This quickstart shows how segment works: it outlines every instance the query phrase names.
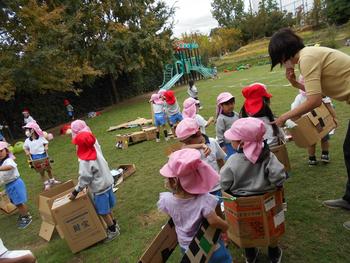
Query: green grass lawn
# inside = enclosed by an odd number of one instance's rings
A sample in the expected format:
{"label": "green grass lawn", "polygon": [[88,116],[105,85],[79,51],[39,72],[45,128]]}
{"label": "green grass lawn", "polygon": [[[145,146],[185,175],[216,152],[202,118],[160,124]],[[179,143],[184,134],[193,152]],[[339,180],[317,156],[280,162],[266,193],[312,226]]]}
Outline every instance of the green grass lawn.
{"label": "green grass lawn", "polygon": [[[117,262],[124,263],[135,262],[166,221],[167,217],[157,212],[156,208],[159,192],[164,191],[163,180],[159,173],[159,169],[166,161],[164,150],[170,143],[144,142],[131,146],[126,150],[116,150],[115,145],[115,132],[107,133],[106,128],[139,117],[150,117],[150,106],[146,99],[122,104],[113,108],[88,122],[103,148],[103,152],[111,167],[114,168],[123,163],[135,163],[138,171],[123,183],[117,192],[118,203],[114,213],[121,227],[121,234],[118,239],[107,244],[99,244],[75,255],[71,253],[65,242],[56,235],[50,242],[43,241],[38,235],[41,220],[37,208],[37,199],[42,187],[40,177],[27,166],[24,154],[17,154],[17,161],[21,175],[27,186],[29,197],[29,207],[34,219],[32,224],[26,230],[17,230],[16,225],[17,214],[9,216],[0,213],[0,236],[9,248],[25,248],[33,250],[40,262]],[[349,262],[350,234],[342,226],[343,221],[350,220],[350,213],[342,210],[331,210],[322,206],[322,200],[342,197],[346,181],[346,175],[342,152],[342,146],[348,121],[350,117],[350,107],[344,103],[334,102],[341,125],[331,140],[331,164],[309,168],[307,164],[307,154],[305,150],[298,148],[292,143],[287,144],[293,171],[291,177],[285,184],[286,198],[288,202],[288,211],[286,215],[286,232],[280,242],[284,250],[283,263],[305,262],[343,263]],[[297,92],[289,86],[281,68],[270,73],[269,66],[257,66],[245,71],[221,74],[219,80],[207,80],[198,82],[199,96],[204,108],[200,113],[205,117],[214,116],[216,96],[221,92],[229,91],[236,96],[236,112],[241,108],[243,102],[241,92],[242,87],[253,82],[261,82],[266,84],[273,95],[271,106],[276,116],[288,110]],[[66,136],[57,136],[50,144],[49,151],[52,158],[54,158],[53,170],[57,178],[64,180],[77,178],[78,164],[70,137]],[[230,248],[236,262],[243,262],[243,251],[235,248],[231,244]],[[181,105],[186,96],[186,90],[181,87],[175,91]],[[176,252],[169,262],[179,262],[179,251]],[[208,134],[215,137],[214,127],[209,127]],[[261,262],[267,262],[267,257],[261,256]],[[342,49],[349,53],[350,49]]]}

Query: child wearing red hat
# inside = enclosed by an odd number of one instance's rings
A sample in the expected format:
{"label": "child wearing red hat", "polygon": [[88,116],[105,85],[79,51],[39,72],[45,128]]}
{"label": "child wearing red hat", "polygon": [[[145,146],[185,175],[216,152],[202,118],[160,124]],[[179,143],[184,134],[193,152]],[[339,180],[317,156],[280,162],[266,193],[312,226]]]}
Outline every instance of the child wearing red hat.
{"label": "child wearing red hat", "polygon": [[74,200],[79,192],[86,188],[93,194],[93,198],[97,214],[101,215],[108,227],[107,232],[107,237],[106,241],[110,241],[117,237],[120,233],[120,228],[113,216],[112,209],[116,205],[116,200],[112,188],[114,180],[107,163],[100,151],[97,151],[95,145],[96,139],[92,133],[87,131],[84,131],[77,134],[72,141],[77,147],[77,154],[79,161],[79,174],[78,183],[74,190],[70,195],[70,199]]}
{"label": "child wearing red hat", "polygon": [[263,121],[265,125],[266,131],[264,138],[269,146],[274,146],[278,145],[280,141],[284,141],[285,134],[282,129],[273,124],[270,123],[274,121],[274,116],[269,105],[270,103],[271,94],[267,92],[267,89],[265,85],[260,83],[254,83],[242,89],[242,93],[245,99],[244,104],[239,115],[243,118],[250,117],[254,117],[259,119]]}
{"label": "child wearing red hat", "polygon": [[[178,240],[182,253],[185,253],[199,228],[204,218],[206,218],[209,224],[216,228],[226,231],[228,230],[228,223],[216,215],[215,210],[217,203],[216,197],[208,193],[217,183],[219,179],[218,173],[209,165],[200,159],[201,155],[200,152],[194,149],[183,149],[172,153],[169,157],[169,161],[160,170],[160,174],[166,178],[165,182],[167,187],[172,192],[166,192],[160,193],[160,197],[157,204],[159,209],[170,216],[173,220]],[[209,259],[209,263],[232,263],[232,258],[221,239],[218,243],[219,247]]]}
{"label": "child wearing red hat", "polygon": [[165,92],[164,91],[163,98],[166,103],[166,111],[169,122],[170,125],[172,129],[173,135],[175,135],[175,132],[177,124],[183,119],[177,100],[174,94],[174,91],[170,90],[169,90]]}
{"label": "child wearing red hat", "polygon": [[66,108],[67,114],[70,120],[74,120],[74,108],[69,101],[70,100],[65,99],[64,101],[64,105]]}

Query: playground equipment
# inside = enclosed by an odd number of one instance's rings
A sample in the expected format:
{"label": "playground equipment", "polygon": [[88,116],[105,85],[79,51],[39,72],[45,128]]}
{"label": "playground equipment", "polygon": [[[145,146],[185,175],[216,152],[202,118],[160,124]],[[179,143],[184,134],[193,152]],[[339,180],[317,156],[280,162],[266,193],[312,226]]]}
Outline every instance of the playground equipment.
{"label": "playground equipment", "polygon": [[201,57],[198,50],[199,46],[197,43],[186,43],[179,41],[175,43],[174,49],[174,53],[173,64],[167,64],[164,69],[163,74],[163,82],[160,86],[160,89],[164,90],[168,90],[177,83],[183,84],[187,84],[190,79],[194,79],[196,80],[204,78],[213,78],[213,69],[204,66],[201,61]]}

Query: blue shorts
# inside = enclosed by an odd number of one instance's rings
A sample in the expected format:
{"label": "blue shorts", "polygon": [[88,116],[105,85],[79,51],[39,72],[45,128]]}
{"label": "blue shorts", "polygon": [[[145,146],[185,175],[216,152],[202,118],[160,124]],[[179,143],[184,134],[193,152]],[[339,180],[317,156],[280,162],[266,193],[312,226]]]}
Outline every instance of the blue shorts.
{"label": "blue shorts", "polygon": [[215,198],[216,196],[218,201],[217,204],[219,205],[223,202],[222,198],[219,197],[222,197],[222,192],[220,188],[219,190],[218,190],[211,192],[210,193],[210,194],[215,196]]}
{"label": "blue shorts", "polygon": [[16,179],[16,180],[5,185],[6,192],[9,198],[14,205],[18,205],[23,204],[27,202],[27,194],[25,185],[22,179],[20,178]]}
{"label": "blue shorts", "polygon": [[169,121],[171,125],[174,125],[179,122],[183,120],[183,118],[181,114],[182,113],[177,113],[173,115],[170,115],[169,117]]}
{"label": "blue shorts", "polygon": [[[230,254],[226,248],[222,240],[220,238],[218,242],[218,243],[220,246],[212,255],[208,263],[232,263],[232,258]],[[181,249],[182,254],[186,254],[184,253],[186,252],[184,248],[180,247]]]}
{"label": "blue shorts", "polygon": [[156,113],[154,114],[155,122],[155,126],[158,126],[156,127],[162,126],[166,124],[166,118],[164,113]]}
{"label": "blue shorts", "polygon": [[101,194],[95,194],[94,196],[94,200],[95,208],[97,212],[97,214],[102,215],[106,215],[110,213],[112,209],[116,204],[116,200],[112,187],[109,190]]}
{"label": "blue shorts", "polygon": [[74,116],[74,112],[72,111],[68,111],[67,113],[69,117],[73,117]]}
{"label": "blue shorts", "polygon": [[227,153],[225,160],[226,160],[232,155],[237,152],[236,151],[234,148],[233,148],[231,143],[225,143],[226,151],[226,155]]}
{"label": "blue shorts", "polygon": [[43,154],[32,154],[31,156],[32,160],[36,160],[46,158],[47,156],[47,154],[45,153],[41,153]]}

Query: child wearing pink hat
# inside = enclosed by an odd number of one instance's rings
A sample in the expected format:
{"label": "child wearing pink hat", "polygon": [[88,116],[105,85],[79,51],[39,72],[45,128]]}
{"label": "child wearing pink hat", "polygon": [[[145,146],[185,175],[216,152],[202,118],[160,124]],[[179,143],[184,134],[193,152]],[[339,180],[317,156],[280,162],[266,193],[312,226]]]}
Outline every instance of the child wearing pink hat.
{"label": "child wearing pink hat", "polygon": [[[329,146],[330,135],[328,133],[321,141],[321,162],[325,163],[326,164],[330,162],[329,151],[330,144]],[[307,96],[305,91],[301,89],[299,89],[299,93],[295,98],[294,102],[290,105],[292,110],[307,100]],[[308,152],[309,158],[308,162],[309,166],[314,166],[318,164],[318,162],[316,156],[316,143],[315,145],[308,147]],[[322,98],[323,102],[328,109],[332,115],[337,124],[337,120],[336,113],[334,109],[332,104],[332,100],[328,97],[326,96]],[[304,79],[302,75],[299,75],[298,83],[298,87],[304,88]]]}
{"label": "child wearing pink hat", "polygon": [[[157,204],[159,209],[167,214],[173,219],[178,240],[182,252],[185,253],[188,247],[199,228],[203,218],[206,218],[209,224],[224,231],[228,231],[228,224],[222,219],[216,215],[215,210],[217,202],[216,198],[208,193],[217,183],[219,179],[218,173],[206,163],[200,159],[200,152],[194,149],[183,149],[170,154],[168,163],[163,166],[160,170],[160,174],[166,178],[166,186],[172,191],[160,193],[160,198]],[[231,263],[232,259],[229,253],[220,239],[219,247],[214,253],[208,263]]]}
{"label": "child wearing pink hat", "polygon": [[165,140],[166,141],[170,140],[169,139],[167,130],[165,126],[167,121],[166,122],[165,106],[164,102],[161,97],[162,96],[158,93],[156,94],[152,94],[151,98],[149,102],[152,103],[152,111],[153,109],[155,123],[153,124],[155,125],[157,129],[156,134],[156,142],[160,142],[160,130],[163,129]]}
{"label": "child wearing pink hat", "polygon": [[[184,148],[193,148],[199,150],[201,154],[201,159],[208,164],[218,173],[225,162],[226,154],[219,145],[217,141],[213,138],[211,138],[201,133],[200,128],[195,120],[190,118],[186,118],[177,125],[176,134],[179,140],[185,144]],[[218,197],[222,197],[220,183],[218,182],[210,191],[210,193]],[[222,218],[224,218],[220,205],[223,202],[219,199],[216,209],[217,214]]]}
{"label": "child wearing pink hat", "polygon": [[[23,148],[29,160],[30,161],[48,158],[48,141],[44,137],[43,131],[41,129],[38,124],[34,121],[29,123],[24,126],[25,130],[25,134],[27,138],[24,143]],[[48,167],[40,172],[41,178],[44,184],[44,190],[48,190],[52,185],[56,184],[60,184],[61,182],[57,180],[53,177],[52,170],[49,164]],[[45,171],[47,173],[48,179],[46,181]]]}
{"label": "child wearing pink hat", "polygon": [[[259,195],[276,189],[276,187],[281,187],[286,179],[286,174],[283,166],[269,149],[266,143],[264,143],[264,136],[266,129],[263,121],[256,118],[249,117],[237,120],[230,129],[225,132],[225,137],[231,141],[233,147],[237,152],[228,159],[226,163],[220,171],[221,179],[221,186],[223,190],[234,196],[246,196]],[[271,244],[268,250],[269,257],[272,263],[281,262],[282,250],[275,244]],[[257,248],[245,248],[246,258],[246,262],[250,263],[255,262],[259,252]]]}
{"label": "child wearing pink hat", "polygon": [[78,183],[69,198],[74,201],[79,192],[88,187],[90,193],[92,193],[97,214],[101,215],[107,226],[107,237],[106,241],[110,241],[117,237],[120,233],[120,228],[113,216],[112,209],[116,203],[116,199],[114,195],[112,187],[114,182],[114,180],[107,163],[99,151],[97,151],[95,147],[96,139],[94,135],[90,131],[85,131],[78,133],[71,142],[77,146],[77,156],[79,160],[79,174]]}
{"label": "child wearing pink hat", "polygon": [[199,101],[195,99],[190,97],[185,100],[183,104],[183,110],[182,114],[184,118],[190,118],[195,119],[199,126],[202,133],[202,134],[206,134],[206,127],[208,127],[213,121],[214,120],[213,117],[210,117],[207,122],[199,113],[198,114],[200,107]]}
{"label": "child wearing pink hat", "polygon": [[0,185],[5,183],[6,192],[11,201],[18,209],[20,215],[17,222],[18,228],[23,229],[27,227],[32,221],[32,217],[29,213],[26,205],[27,199],[27,194],[26,187],[18,172],[17,165],[14,161],[10,156],[9,145],[5,142],[0,142]]}
{"label": "child wearing pink hat", "polygon": [[228,130],[232,125],[239,117],[238,113],[234,112],[235,101],[235,97],[231,93],[227,92],[223,92],[218,95],[217,100],[216,107],[217,105],[216,114],[216,136],[219,144],[227,154],[227,158],[236,152],[234,150],[232,147],[230,142],[224,136],[224,132]]}
{"label": "child wearing pink hat", "polygon": [[269,146],[276,146],[280,144],[280,142],[285,140],[285,135],[284,131],[275,124],[271,124],[275,119],[272,111],[270,107],[270,100],[272,96],[267,90],[266,86],[261,83],[254,83],[242,89],[242,93],[245,99],[244,104],[241,110],[240,115],[241,118],[252,117],[258,118],[264,122],[266,130],[264,138]]}

